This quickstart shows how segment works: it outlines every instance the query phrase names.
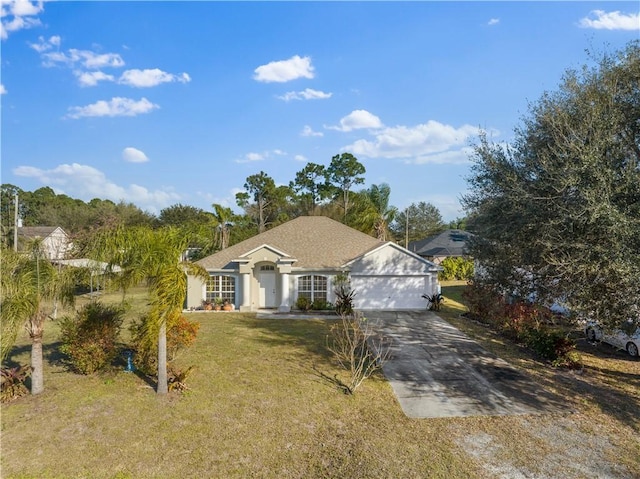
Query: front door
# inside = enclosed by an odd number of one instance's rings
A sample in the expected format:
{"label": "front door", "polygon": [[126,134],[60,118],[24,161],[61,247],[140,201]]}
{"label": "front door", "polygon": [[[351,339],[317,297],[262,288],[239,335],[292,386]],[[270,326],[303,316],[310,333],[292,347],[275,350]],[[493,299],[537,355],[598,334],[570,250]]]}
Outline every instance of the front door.
{"label": "front door", "polygon": [[258,280],[259,284],[259,308],[276,308],[276,276],[274,272],[260,272]]}

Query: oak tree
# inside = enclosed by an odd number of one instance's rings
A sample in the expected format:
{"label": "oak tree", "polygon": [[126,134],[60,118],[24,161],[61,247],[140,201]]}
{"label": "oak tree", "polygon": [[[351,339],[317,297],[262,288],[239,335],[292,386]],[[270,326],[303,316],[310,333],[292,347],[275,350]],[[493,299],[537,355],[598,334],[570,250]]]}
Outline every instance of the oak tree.
{"label": "oak tree", "polygon": [[464,205],[473,218],[473,229],[477,234],[470,253],[481,263],[485,278],[506,293],[537,299],[548,304],[561,302],[579,316],[594,318],[613,328],[628,319],[638,322],[640,317],[640,42],[635,41],[619,52],[600,55],[595,66],[567,72],[558,90],[546,93],[532,106],[521,127],[516,130],[513,144],[506,146],[490,142],[483,135],[474,150],[472,172],[469,182],[471,192],[464,197]]}

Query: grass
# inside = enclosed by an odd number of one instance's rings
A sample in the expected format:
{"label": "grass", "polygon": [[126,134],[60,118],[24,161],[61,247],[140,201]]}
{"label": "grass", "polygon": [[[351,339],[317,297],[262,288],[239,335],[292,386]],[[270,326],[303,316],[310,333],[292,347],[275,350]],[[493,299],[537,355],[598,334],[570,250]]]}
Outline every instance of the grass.
{"label": "grass", "polygon": [[[458,318],[464,306],[456,300],[464,285],[448,285],[442,290],[447,300],[441,313],[498,354],[565,396],[576,414],[415,420],[405,418],[388,383],[379,376],[366,381],[353,397],[342,394],[318,377],[313,366],[331,375],[339,374],[325,348],[328,320],[257,319],[255,315],[238,313],[193,313],[188,316],[202,323],[197,342],[176,360],[182,368],[193,364],[197,368],[188,381],[189,393],[158,398],[143,377],[118,370],[94,376],[79,376],[64,370],[56,352],[58,325],[50,321],[45,332],[45,393],[36,397],[26,397],[2,407],[2,477],[41,478],[258,477],[262,478],[339,477],[346,478],[393,477],[467,478],[500,477],[505,465],[538,477],[594,477],[565,463],[576,448],[568,438],[601,448],[603,461],[620,467],[610,477],[630,477],[628,471],[638,471],[638,401],[622,383],[637,378],[639,364],[611,351],[611,357],[601,357],[602,351],[586,352],[585,371],[582,375],[549,369],[518,348],[506,344],[482,327]],[[28,340],[22,337],[10,359],[20,363],[28,362]],[[132,292],[130,317],[143,310],[146,303],[139,291]],[[617,400],[607,407],[605,398],[612,393]],[[564,436],[568,439],[558,445],[550,439]],[[105,296],[105,300],[119,301],[119,296]],[[630,409],[620,403],[626,394]]]}

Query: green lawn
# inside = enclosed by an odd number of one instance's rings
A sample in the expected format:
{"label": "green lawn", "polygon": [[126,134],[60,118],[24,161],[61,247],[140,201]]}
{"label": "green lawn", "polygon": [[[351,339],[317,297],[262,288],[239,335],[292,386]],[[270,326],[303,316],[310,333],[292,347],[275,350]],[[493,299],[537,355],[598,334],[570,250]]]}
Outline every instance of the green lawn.
{"label": "green lawn", "polygon": [[[552,448],[541,434],[563,425],[577,439],[597,435],[610,445],[602,457],[620,464],[621,477],[639,461],[638,418],[625,416],[619,409],[608,411],[593,397],[574,398],[575,390],[565,374],[541,365],[519,350],[504,349],[515,366],[530,370],[556,390],[566,396],[577,413],[560,415],[411,420],[403,414],[388,383],[379,377],[366,381],[354,396],[344,396],[314,373],[314,366],[331,375],[340,372],[333,366],[324,346],[328,327],[326,320],[289,320],[257,319],[255,315],[236,313],[192,313],[188,316],[202,323],[197,343],[178,358],[179,365],[198,367],[188,381],[191,392],[158,398],[143,377],[121,371],[86,377],[67,372],[58,361],[58,324],[49,321],[45,334],[46,352],[45,393],[37,397],[26,397],[2,407],[2,477],[64,478],[233,477],[288,478],[334,477],[349,478],[389,477],[468,478],[500,477],[492,463],[507,464],[532,474],[553,470],[555,474],[547,477],[590,477],[554,458],[568,453],[561,444]],[[639,364],[614,357],[620,376],[586,374],[582,379],[595,381],[603,394],[612,391],[621,398],[620,381],[639,373]],[[28,360],[28,340],[22,337],[11,359],[25,364]],[[442,290],[447,300],[443,316],[455,316],[454,290]],[[134,294],[132,312],[143,309],[145,301]],[[491,348],[494,340],[468,330]],[[540,457],[548,458],[546,467]]]}

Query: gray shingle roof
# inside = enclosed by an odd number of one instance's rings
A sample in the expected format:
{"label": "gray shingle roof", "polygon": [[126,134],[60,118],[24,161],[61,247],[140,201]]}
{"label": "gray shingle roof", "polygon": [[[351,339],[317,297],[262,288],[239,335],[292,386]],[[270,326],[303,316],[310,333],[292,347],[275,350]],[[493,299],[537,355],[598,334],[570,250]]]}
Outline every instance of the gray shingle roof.
{"label": "gray shingle roof", "polygon": [[438,234],[422,240],[411,242],[408,249],[422,256],[430,257],[441,256],[462,256],[466,254],[466,242],[471,238],[472,234],[463,230],[446,230]]}
{"label": "gray shingle roof", "polygon": [[22,227],[18,228],[18,236],[26,238],[46,238],[55,231],[59,227],[49,226],[34,226],[32,227]]}
{"label": "gray shingle roof", "polygon": [[293,264],[293,268],[337,268],[382,244],[379,240],[327,217],[321,216],[302,216],[241,242],[200,260],[196,263],[207,269],[218,269],[233,267],[228,264],[246,253],[263,245],[268,245],[298,260]]}

